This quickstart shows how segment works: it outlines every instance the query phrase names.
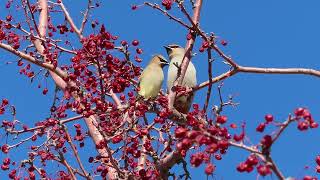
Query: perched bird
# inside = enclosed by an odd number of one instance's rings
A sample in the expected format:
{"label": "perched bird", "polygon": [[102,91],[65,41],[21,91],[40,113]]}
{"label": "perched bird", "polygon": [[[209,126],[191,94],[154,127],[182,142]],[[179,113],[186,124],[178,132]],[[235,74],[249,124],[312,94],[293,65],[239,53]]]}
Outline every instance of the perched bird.
{"label": "perched bird", "polygon": [[144,97],[145,99],[154,98],[157,96],[161,88],[164,78],[163,67],[169,64],[167,60],[161,55],[154,55],[147,66],[143,71],[139,79],[139,89],[138,94]]}
{"label": "perched bird", "polygon": [[[180,66],[185,55],[185,49],[178,45],[172,44],[173,45],[164,46],[166,50],[170,60],[168,71],[167,86],[168,90],[170,90],[173,86],[173,84],[177,77],[177,74],[178,70],[177,65]],[[184,113],[188,113],[193,101],[194,95],[195,94],[191,94],[188,96],[181,96],[175,99],[174,106],[179,112]],[[191,61],[190,61],[188,66],[186,72],[185,76],[181,85],[183,86],[190,87],[194,87],[197,83],[196,74],[196,70],[194,66]]]}

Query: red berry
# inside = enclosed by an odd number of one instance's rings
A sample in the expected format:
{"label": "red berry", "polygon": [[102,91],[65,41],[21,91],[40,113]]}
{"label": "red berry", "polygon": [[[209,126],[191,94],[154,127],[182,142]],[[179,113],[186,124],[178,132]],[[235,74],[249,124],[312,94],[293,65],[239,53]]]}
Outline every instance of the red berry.
{"label": "red berry", "polygon": [[139,63],[142,62],[142,59],[137,56],[133,57],[135,58],[135,61]]}
{"label": "red berry", "polygon": [[199,104],[194,104],[192,105],[194,110],[198,110],[199,108]]}
{"label": "red berry", "polygon": [[24,64],[22,60],[19,60],[17,64],[18,66],[22,66]]}
{"label": "red berry", "polygon": [[120,95],[120,100],[124,101],[125,99],[125,95],[123,94]]}
{"label": "red berry", "polygon": [[9,165],[11,161],[10,158],[5,158],[3,161],[4,166],[5,165]]}
{"label": "red berry", "polygon": [[258,163],[258,159],[255,155],[251,155],[247,158],[246,162],[248,165],[253,166],[257,165]]}
{"label": "red berry", "polygon": [[316,128],[320,125],[318,123],[314,122],[313,122],[310,124],[310,128]]}
{"label": "red berry", "polygon": [[208,175],[210,175],[214,172],[215,168],[216,167],[212,164],[210,163],[206,166],[205,171],[205,173]]}
{"label": "red berry", "polygon": [[2,101],[2,105],[5,106],[10,102],[6,99],[3,99]]}
{"label": "red berry", "polygon": [[302,116],[304,111],[304,108],[297,108],[294,112],[295,115],[298,116]]}
{"label": "red berry", "polygon": [[227,46],[228,42],[224,40],[221,40],[220,44],[221,42],[221,45],[226,46]]}
{"label": "red berry", "polygon": [[272,137],[269,135],[265,135],[261,141],[261,143],[265,148],[269,148],[272,144]]}
{"label": "red berry", "polygon": [[227,117],[225,116],[218,116],[216,120],[218,124],[219,123],[222,124],[226,123],[227,119]]}
{"label": "red berry", "polygon": [[265,123],[260,123],[256,129],[257,132],[263,132],[265,128]]}
{"label": "red berry", "polygon": [[227,149],[229,145],[228,141],[226,140],[220,140],[218,143],[218,147],[221,149]]}
{"label": "red berry", "polygon": [[111,61],[113,60],[113,56],[111,54],[107,54],[106,59],[106,60]]}
{"label": "red berry", "polygon": [[5,145],[2,145],[1,149],[3,153],[8,153],[9,151],[9,146],[7,144],[3,144]]}
{"label": "red berry", "polygon": [[118,135],[114,137],[113,137],[111,141],[112,141],[113,144],[116,144],[122,141],[122,135]]}
{"label": "red berry", "polygon": [[133,46],[138,46],[139,45],[139,41],[137,40],[133,40],[132,43]]}
{"label": "red berry", "polygon": [[165,122],[165,120],[164,119],[159,117],[155,117],[154,120],[155,123],[160,123],[161,124]]}
{"label": "red berry", "polygon": [[209,46],[209,42],[205,41],[202,43],[202,47],[204,48],[208,48]]}
{"label": "red berry", "polygon": [[253,171],[254,167],[252,166],[247,166],[246,170],[245,171],[249,173],[252,171]]}
{"label": "red berry", "polygon": [[137,48],[136,51],[138,54],[142,54],[143,50],[139,48]]}
{"label": "red berry", "polygon": [[95,160],[94,159],[93,157],[89,157],[88,162],[91,163]]}
{"label": "red berry", "polygon": [[308,111],[310,110],[304,109],[303,114],[304,115],[302,115],[304,119],[311,119],[311,113]]}
{"label": "red berry", "polygon": [[121,44],[122,46],[126,46],[127,44],[127,42],[123,40],[122,39]]}
{"label": "red berry", "polygon": [[134,94],[131,90],[129,93],[128,91],[128,96],[131,97],[133,97]]}
{"label": "red berry", "polygon": [[265,119],[267,123],[268,123],[272,122],[274,118],[273,117],[271,114],[267,114],[266,116],[265,114]]}
{"label": "red berry", "polygon": [[215,154],[214,156],[216,160],[221,160],[222,158],[223,157],[219,154]]}
{"label": "red berry", "polygon": [[100,165],[100,166],[97,167],[97,172],[100,172],[104,170],[104,167]]}
{"label": "red berry", "polygon": [[181,127],[179,127],[175,129],[175,136],[178,138],[183,138],[185,136],[188,129]]}
{"label": "red berry", "polygon": [[137,6],[136,5],[132,5],[131,8],[132,10],[136,10],[137,8]]}
{"label": "red berry", "polygon": [[310,176],[307,175],[303,177],[303,180],[317,180],[317,178]]}
{"label": "red berry", "polygon": [[165,10],[170,10],[173,2],[171,1],[173,0],[162,0],[162,5],[167,9]]}
{"label": "red berry", "polygon": [[42,91],[43,95],[46,95],[48,91],[48,89],[47,88],[43,89],[43,93]]}
{"label": "red berry", "polygon": [[309,125],[308,121],[300,121],[298,124],[298,128],[300,131],[304,131],[308,129]]}
{"label": "red berry", "polygon": [[6,15],[6,20],[9,21],[13,20],[12,19],[12,15],[8,15],[7,17]]}
{"label": "red berry", "polygon": [[244,134],[244,133],[239,134],[241,135],[237,135],[235,134],[233,138],[236,142],[242,141],[245,135]]}
{"label": "red berry", "polygon": [[259,165],[257,168],[258,173],[263,176],[265,176],[272,173],[271,172],[271,171],[269,167],[263,165]]}
{"label": "red berry", "polygon": [[16,174],[16,170],[14,168],[9,174],[9,178],[14,179],[15,179]]}
{"label": "red berry", "polygon": [[8,170],[9,168],[9,166],[7,165],[3,165],[5,164],[1,165],[1,169],[4,170]]}
{"label": "red berry", "polygon": [[316,158],[316,160],[315,160],[318,166],[319,165],[320,167],[320,156],[319,154]]}
{"label": "red berry", "polygon": [[237,171],[242,172],[244,172],[247,168],[248,165],[247,164],[242,162],[243,163],[240,163],[237,167]]}
{"label": "red berry", "polygon": [[230,128],[235,129],[237,128],[237,125],[235,123],[231,123],[233,124],[230,124]]}

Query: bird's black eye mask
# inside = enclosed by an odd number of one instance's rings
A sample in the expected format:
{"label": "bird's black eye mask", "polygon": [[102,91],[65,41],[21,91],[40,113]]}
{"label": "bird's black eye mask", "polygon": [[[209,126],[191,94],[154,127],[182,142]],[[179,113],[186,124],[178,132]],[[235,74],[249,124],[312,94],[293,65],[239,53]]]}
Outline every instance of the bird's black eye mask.
{"label": "bird's black eye mask", "polygon": [[169,64],[167,60],[160,57],[159,56],[160,62],[162,65],[163,66],[168,65]]}
{"label": "bird's black eye mask", "polygon": [[165,63],[166,63],[168,62],[164,59],[160,58],[160,62]]}
{"label": "bird's black eye mask", "polygon": [[180,48],[180,46],[176,45],[171,45],[168,47],[173,48]]}

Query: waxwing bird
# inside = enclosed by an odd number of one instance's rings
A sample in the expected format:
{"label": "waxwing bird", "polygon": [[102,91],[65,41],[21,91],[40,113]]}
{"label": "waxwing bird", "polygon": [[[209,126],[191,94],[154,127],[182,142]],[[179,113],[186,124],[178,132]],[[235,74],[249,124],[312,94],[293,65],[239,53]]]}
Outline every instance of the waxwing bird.
{"label": "waxwing bird", "polygon": [[[168,71],[167,86],[168,90],[172,89],[173,84],[177,77],[177,75],[178,69],[176,65],[180,66],[185,55],[185,49],[178,45],[172,44],[173,45],[164,46],[166,50],[170,60]],[[193,101],[194,95],[194,93],[187,96],[181,96],[176,98],[174,103],[174,107],[180,112],[185,114],[188,113]],[[185,76],[181,85],[183,86],[190,87],[188,88],[194,87],[197,83],[196,74],[196,70],[192,62],[190,61],[188,66],[186,72]]]}
{"label": "waxwing bird", "polygon": [[158,97],[157,96],[161,88],[164,78],[163,67],[169,64],[167,60],[161,55],[156,55],[154,56],[153,56],[149,63],[143,71],[139,79],[139,89],[138,94],[142,96],[146,99]]}

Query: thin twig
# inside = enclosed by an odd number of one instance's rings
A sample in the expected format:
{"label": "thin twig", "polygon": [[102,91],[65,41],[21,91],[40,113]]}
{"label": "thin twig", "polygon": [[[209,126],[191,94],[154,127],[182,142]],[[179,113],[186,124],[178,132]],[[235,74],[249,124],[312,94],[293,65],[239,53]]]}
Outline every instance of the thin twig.
{"label": "thin twig", "polygon": [[68,11],[64,5],[62,0],[60,0],[61,2],[59,4],[62,10],[65,15],[66,20],[68,21],[72,29],[73,29],[80,39],[84,38],[83,37],[83,36],[80,31],[75,24]]}
{"label": "thin twig", "polygon": [[88,0],[88,3],[86,11],[84,14],[84,16],[81,24],[80,31],[79,29],[80,34],[84,34],[83,33],[85,26],[86,23],[88,19],[87,20],[89,13],[89,12],[91,8],[92,0]]}
{"label": "thin twig", "polygon": [[203,108],[203,109],[206,113],[209,103],[211,94],[212,86],[212,61],[213,61],[211,52],[211,48],[209,48],[207,49],[208,59],[208,74],[209,82],[210,86],[209,84],[208,89],[207,91],[205,104]]}
{"label": "thin twig", "polygon": [[[21,134],[27,132],[33,132],[39,129],[42,129],[47,127],[43,125],[39,126],[38,126],[31,128],[20,130],[15,130],[17,131],[11,130],[13,131],[9,130],[7,131],[11,134]],[[77,116],[63,120],[60,121],[60,124],[64,124],[68,122],[69,122],[83,118],[83,115],[79,115]]]}
{"label": "thin twig", "polygon": [[72,180],[76,180],[77,179],[74,173],[73,168],[69,165],[64,156],[62,152],[59,152],[60,158],[60,162],[66,167],[68,171],[71,176]]}
{"label": "thin twig", "polygon": [[160,7],[159,5],[154,3],[155,4],[148,2],[144,2],[144,4],[148,6],[158,10],[165,15],[169,17],[169,19],[173,20],[174,21],[187,28],[187,29],[191,29],[192,27],[188,25],[180,19],[177,18],[161,8]]}
{"label": "thin twig", "polygon": [[29,12],[30,12],[32,18],[31,19],[34,25],[34,29],[35,28],[38,35],[41,36],[40,32],[38,28],[37,22],[35,20],[34,14],[33,14],[31,6],[29,0],[26,0],[28,8],[29,8]]}
{"label": "thin twig", "polygon": [[69,133],[68,132],[67,128],[65,127],[67,126],[64,126],[64,130],[66,135],[67,141],[69,144],[77,161],[81,170],[86,177],[86,179],[92,180],[90,179],[92,179],[88,173],[86,171],[80,159],[80,157],[76,148],[72,141],[72,140]]}
{"label": "thin twig", "polygon": [[284,123],[282,123],[279,130],[275,135],[272,140],[272,144],[274,144],[274,143],[280,136],[289,125],[290,123],[294,121],[294,120],[291,116],[290,114],[288,118]]}
{"label": "thin twig", "polygon": [[244,73],[248,73],[267,74],[293,74],[308,75],[318,77],[320,77],[320,71],[312,69],[300,68],[268,68],[250,67],[238,66],[237,68],[229,71],[213,78],[210,80],[203,82],[195,87],[194,86],[192,91],[196,91],[201,89],[209,85],[220,81],[230,77],[236,74],[241,72]]}

